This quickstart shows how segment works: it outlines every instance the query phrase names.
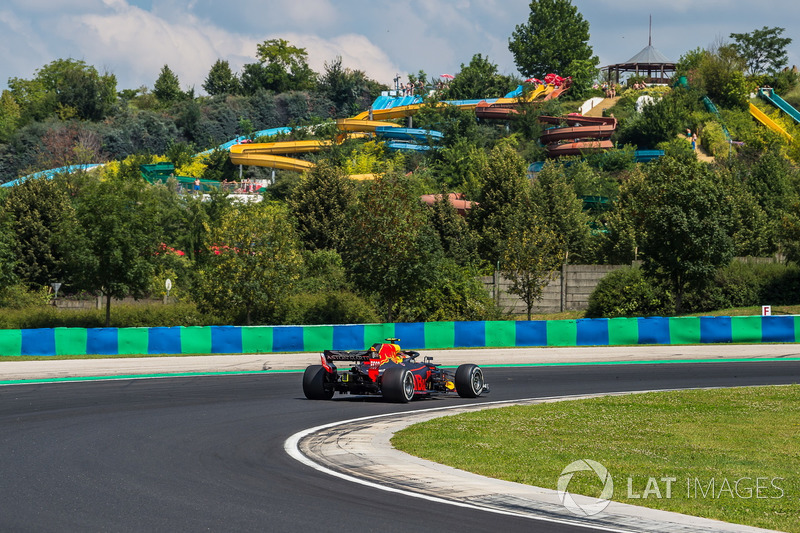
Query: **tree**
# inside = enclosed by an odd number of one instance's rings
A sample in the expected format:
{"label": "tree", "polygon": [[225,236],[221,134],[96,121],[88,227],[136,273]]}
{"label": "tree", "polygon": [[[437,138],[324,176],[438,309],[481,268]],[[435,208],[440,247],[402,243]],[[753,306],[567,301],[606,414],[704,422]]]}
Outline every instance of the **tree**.
{"label": "tree", "polygon": [[[563,263],[569,263],[571,253],[581,258],[587,259],[591,236],[590,218],[583,209],[583,200],[576,195],[575,189],[567,180],[562,166],[548,165],[538,174],[532,186],[533,210],[541,222],[563,241],[563,255],[561,259]],[[545,243],[550,241],[544,237]]]}
{"label": "tree", "polygon": [[430,222],[438,235],[445,257],[452,259],[459,266],[471,266],[475,269],[480,263],[480,257],[477,250],[477,237],[469,227],[464,217],[459,214],[449,199],[447,190],[445,187],[438,196],[429,211]]}
{"label": "tree", "polygon": [[12,188],[7,194],[3,205],[4,217],[8,217],[11,230],[16,235],[13,248],[16,266],[15,274],[28,288],[38,288],[52,283],[65,281],[64,259],[59,244],[59,235],[63,225],[69,222],[73,214],[65,189],[56,181],[43,178],[30,179]]}
{"label": "tree", "polygon": [[291,214],[296,222],[299,235],[308,250],[341,250],[344,243],[344,234],[349,221],[349,210],[356,200],[356,192],[352,180],[339,168],[321,161],[316,167],[302,177],[300,183],[292,192],[287,202]]}
{"label": "tree", "polygon": [[302,267],[302,259],[299,243],[285,207],[270,201],[241,205],[225,212],[219,225],[208,229],[208,262],[201,272],[201,281],[197,291],[201,309],[221,314],[231,320],[243,320],[248,326],[255,320],[268,323],[280,323],[278,311],[292,292],[293,285],[299,278]]}
{"label": "tree", "polygon": [[505,95],[517,86],[516,80],[498,73],[497,66],[479,53],[474,55],[468,65],[461,64],[460,70],[452,80],[447,84],[446,97],[455,100],[483,98]]}
{"label": "tree", "polygon": [[74,286],[92,292],[100,292],[106,299],[106,326],[110,326],[111,298],[120,299],[129,296],[140,298],[146,295],[153,271],[153,258],[158,246],[159,229],[146,186],[143,182],[132,182],[116,180],[90,181],[79,194],[75,205],[77,222],[65,237],[66,256]]}
{"label": "tree", "polygon": [[480,238],[480,256],[494,264],[502,258],[503,248],[514,222],[530,213],[530,189],[527,181],[525,163],[509,143],[500,143],[491,151],[484,172],[484,184],[476,206],[472,208],[468,221]]}
{"label": "tree", "polygon": [[507,235],[502,254],[501,267],[504,275],[511,283],[507,291],[520,297],[526,305],[527,319],[531,321],[531,314],[534,303],[541,298],[543,290],[561,266],[565,253],[564,244],[559,235],[555,232],[538,216],[531,216],[515,221],[512,229]]}
{"label": "tree", "polygon": [[183,98],[184,94],[180,88],[180,83],[177,75],[170,69],[168,65],[164,65],[161,70],[159,76],[155,82],[153,93],[158,100],[163,105],[169,105]]}
{"label": "tree", "polygon": [[272,39],[257,45],[257,56],[264,71],[263,79],[265,83],[262,88],[280,93],[295,90],[299,91],[314,88],[316,75],[307,64],[307,51],[303,48],[294,46],[284,39]]}
{"label": "tree", "polygon": [[347,231],[346,246],[342,254],[349,277],[356,286],[367,293],[377,294],[386,312],[387,321],[392,322],[397,312],[396,303],[404,297],[420,293],[429,286],[436,275],[436,261],[441,255],[418,195],[404,176],[388,174],[367,184],[359,200],[350,212],[350,224]]}
{"label": "tree", "polygon": [[642,194],[650,202],[647,210],[642,213],[641,223],[644,233],[642,245],[643,265],[645,272],[651,277],[665,281],[675,297],[675,313],[680,314],[686,290],[699,288],[712,279],[718,267],[728,264],[733,257],[733,241],[730,235],[730,206],[710,167],[702,162],[681,160],[666,156],[649,165]]}
{"label": "tree", "polygon": [[730,37],[736,42],[732,45],[745,60],[750,74],[754,75],[766,72],[777,73],[788,64],[788,55],[786,49],[791,43],[793,39],[781,37],[785,29],[778,27],[771,28],[764,26],[761,30],[757,29],[750,33],[731,33]]}
{"label": "tree", "polygon": [[589,24],[572,4],[571,0],[532,0],[530,4],[530,14],[527,23],[517,25],[509,42],[509,49],[514,57],[515,63],[524,77],[532,76],[541,77],[549,73],[554,73],[564,76],[573,75],[569,68],[575,68],[583,72],[587,67],[586,61],[595,68],[600,59],[593,55],[592,47],[588,43],[590,37]]}
{"label": "tree", "polygon": [[4,89],[0,95],[0,143],[5,143],[9,142],[13,134],[15,133],[21,122],[21,108],[14,98],[11,92]]}
{"label": "tree", "polygon": [[218,59],[211,68],[202,86],[205,91],[212,96],[231,94],[236,94],[239,90],[240,85],[238,79],[232,71],[227,60]]}
{"label": "tree", "polygon": [[384,87],[366,76],[364,72],[342,67],[342,56],[337,56],[334,61],[324,63],[324,71],[318,82],[318,90],[330,100],[337,107],[337,115],[348,116],[356,113],[363,105],[365,99],[371,100],[378,96]]}

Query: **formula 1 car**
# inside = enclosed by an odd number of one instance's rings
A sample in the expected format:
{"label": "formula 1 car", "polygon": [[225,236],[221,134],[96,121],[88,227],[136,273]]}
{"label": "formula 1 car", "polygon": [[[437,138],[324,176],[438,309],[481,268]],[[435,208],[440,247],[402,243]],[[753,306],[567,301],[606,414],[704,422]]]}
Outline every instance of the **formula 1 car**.
{"label": "formula 1 car", "polygon": [[[314,400],[330,400],[336,392],[362,395],[381,395],[389,401],[405,403],[415,398],[448,393],[455,391],[460,397],[475,398],[488,391],[481,368],[473,364],[463,364],[457,367],[455,373],[442,369],[438,364],[434,364],[431,357],[424,357],[422,363],[416,360],[420,354],[415,351],[403,351],[397,343],[399,339],[389,338],[386,343],[377,343],[363,351],[348,351],[326,350],[321,354],[321,364],[308,366],[303,375],[303,390],[306,398]],[[347,370],[338,370],[336,362],[350,362],[355,363]]]}

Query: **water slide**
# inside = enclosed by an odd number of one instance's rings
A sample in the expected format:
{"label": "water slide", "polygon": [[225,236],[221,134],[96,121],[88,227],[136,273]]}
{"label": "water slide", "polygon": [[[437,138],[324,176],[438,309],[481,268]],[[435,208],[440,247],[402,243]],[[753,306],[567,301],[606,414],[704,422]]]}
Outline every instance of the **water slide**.
{"label": "water slide", "polygon": [[799,111],[775,93],[772,88],[759,88],[758,95],[765,99],[780,109],[794,119],[795,122],[800,123],[800,111]]}
{"label": "water slide", "polygon": [[751,102],[749,105],[750,114],[760,122],[773,131],[783,136],[789,143],[793,142],[793,138],[785,129],[775,122]]}
{"label": "water slide", "polygon": [[567,126],[561,126],[547,129],[540,137],[540,142],[545,145],[549,157],[558,157],[566,155],[580,155],[587,152],[595,152],[608,150],[614,147],[610,139],[617,126],[617,120],[612,117],[587,117],[575,114],[562,117],[543,116],[538,118],[541,122],[552,124],[567,124]]}

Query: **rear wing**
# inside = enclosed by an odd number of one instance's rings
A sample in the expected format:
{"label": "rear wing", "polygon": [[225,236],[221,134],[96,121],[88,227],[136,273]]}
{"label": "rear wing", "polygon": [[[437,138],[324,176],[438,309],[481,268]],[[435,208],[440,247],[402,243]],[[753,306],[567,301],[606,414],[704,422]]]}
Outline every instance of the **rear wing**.
{"label": "rear wing", "polygon": [[378,354],[371,350],[351,351],[329,350],[324,350],[323,355],[326,361],[332,362],[341,361],[367,362],[374,358]]}

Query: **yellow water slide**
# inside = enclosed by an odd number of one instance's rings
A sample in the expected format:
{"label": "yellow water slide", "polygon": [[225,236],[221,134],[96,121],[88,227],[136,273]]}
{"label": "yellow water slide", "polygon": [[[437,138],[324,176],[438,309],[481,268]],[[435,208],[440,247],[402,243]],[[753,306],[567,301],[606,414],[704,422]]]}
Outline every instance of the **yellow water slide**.
{"label": "yellow water slide", "polygon": [[752,116],[770,129],[782,135],[789,143],[793,142],[793,138],[787,131],[768,116],[752,103],[750,103],[750,112]]}

